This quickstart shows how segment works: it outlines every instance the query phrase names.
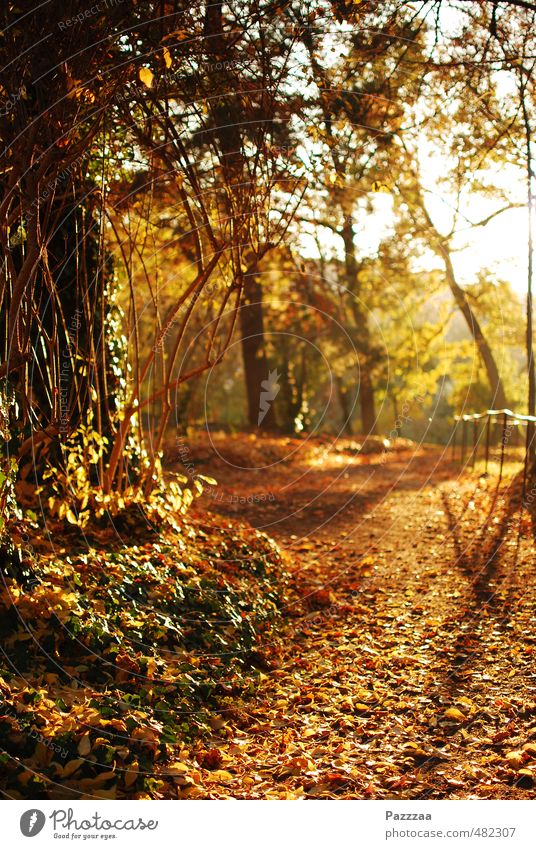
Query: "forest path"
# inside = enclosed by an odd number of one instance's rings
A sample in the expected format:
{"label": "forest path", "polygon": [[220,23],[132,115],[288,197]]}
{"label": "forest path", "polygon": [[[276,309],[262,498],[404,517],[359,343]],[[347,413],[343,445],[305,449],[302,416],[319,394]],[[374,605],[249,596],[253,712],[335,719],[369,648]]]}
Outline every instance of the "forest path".
{"label": "forest path", "polygon": [[[392,455],[350,456],[322,451],[287,462],[279,458],[270,470],[230,469],[228,457],[221,461],[222,492],[209,508],[221,515],[237,514],[269,533],[285,551],[300,588],[301,602],[285,612],[287,622],[278,647],[264,647],[268,665],[257,692],[238,705],[231,698],[221,714],[222,725],[207,744],[224,756],[219,769],[205,773],[204,786],[209,797],[288,798],[304,797],[387,798],[518,798],[534,796],[536,777],[536,677],[533,660],[536,643],[533,528],[526,510],[521,514],[513,480],[459,473],[461,468],[436,449],[423,448]],[[262,491],[262,481],[270,480],[271,491]]]}

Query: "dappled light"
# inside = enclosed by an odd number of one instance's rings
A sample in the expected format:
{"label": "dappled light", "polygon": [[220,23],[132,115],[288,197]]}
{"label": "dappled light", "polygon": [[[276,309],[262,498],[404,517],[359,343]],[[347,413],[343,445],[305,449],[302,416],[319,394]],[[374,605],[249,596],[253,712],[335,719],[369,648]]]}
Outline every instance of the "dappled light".
{"label": "dappled light", "polygon": [[[536,386],[533,346],[536,5],[522,0],[385,0],[232,0],[228,3],[134,0],[5,1],[0,12],[0,639],[0,791],[6,800],[66,803],[181,800],[496,800],[533,798],[536,790],[535,652]],[[44,828],[39,807],[20,812],[23,840]],[[81,837],[68,827],[54,823],[54,837]]]}

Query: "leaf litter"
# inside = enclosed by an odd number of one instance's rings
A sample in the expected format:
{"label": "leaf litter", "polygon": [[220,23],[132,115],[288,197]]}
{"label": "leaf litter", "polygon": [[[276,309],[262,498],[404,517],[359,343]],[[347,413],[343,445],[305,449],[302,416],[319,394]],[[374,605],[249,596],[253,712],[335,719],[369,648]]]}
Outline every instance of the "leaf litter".
{"label": "leaf litter", "polygon": [[[315,463],[316,446],[307,456],[276,465],[271,478],[277,498],[263,506],[262,521],[278,544],[234,517],[236,502],[201,499],[179,535],[160,536],[145,543],[115,546],[108,532],[95,533],[90,549],[77,551],[74,534],[58,528],[59,551],[41,555],[39,584],[25,591],[7,577],[3,594],[2,634],[6,657],[0,677],[3,793],[14,798],[378,798],[532,798],[536,780],[536,705],[532,519],[520,506],[519,481],[466,476],[432,449],[403,452],[375,465],[372,457],[357,455],[345,477],[337,475],[338,451]],[[252,478],[239,472],[226,478],[227,491],[246,493]],[[258,505],[251,501],[241,504],[241,517],[259,523]],[[307,490],[326,493],[314,510],[307,510]],[[298,469],[307,475],[307,487],[292,487]],[[240,436],[233,450],[245,452]]]}

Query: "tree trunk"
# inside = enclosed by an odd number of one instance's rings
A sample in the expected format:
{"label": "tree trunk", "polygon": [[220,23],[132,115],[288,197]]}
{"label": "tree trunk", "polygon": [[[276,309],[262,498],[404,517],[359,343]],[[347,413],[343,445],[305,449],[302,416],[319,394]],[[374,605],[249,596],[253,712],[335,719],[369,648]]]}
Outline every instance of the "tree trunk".
{"label": "tree trunk", "polygon": [[361,416],[363,433],[365,435],[370,435],[375,434],[377,430],[376,425],[376,417],[374,393],[370,372],[366,370],[361,374],[360,389]]}
{"label": "tree trunk", "polygon": [[248,424],[253,428],[260,427],[265,430],[275,430],[276,424],[273,400],[259,426],[261,384],[268,379],[270,370],[265,350],[264,323],[262,296],[262,288],[255,275],[251,274],[244,278],[244,299],[240,311],[241,339],[248,410]]}
{"label": "tree trunk", "polygon": [[358,291],[358,269],[354,251],[353,218],[346,213],[341,233],[343,240],[345,252],[345,266],[347,287],[352,300],[351,307],[357,333],[356,345],[358,352],[360,371],[359,399],[361,412],[362,431],[364,435],[376,433],[376,420],[374,391],[370,371],[371,349],[371,339],[367,316],[362,308]]}
{"label": "tree trunk", "polygon": [[352,436],[353,432],[351,418],[351,411],[349,403],[349,389],[344,384],[342,378],[335,376],[336,384],[339,402],[341,409],[342,417],[341,426],[343,434],[347,436]]}
{"label": "tree trunk", "polygon": [[458,284],[454,270],[450,252],[445,240],[436,229],[423,201],[421,200],[420,207],[432,237],[431,246],[442,259],[445,265],[446,279],[457,306],[464,317],[470,332],[476,345],[485,368],[491,392],[490,408],[503,409],[507,407],[507,400],[503,385],[493,354],[480,325],[469,303],[464,289]]}
{"label": "tree trunk", "polygon": [[467,299],[466,293],[458,283],[455,274],[449,250],[443,243],[439,242],[438,247],[445,264],[446,275],[448,284],[456,303],[466,322],[475,342],[485,368],[491,392],[490,407],[498,409],[503,409],[507,407],[507,400],[502,381],[492,352],[479,323]]}
{"label": "tree trunk", "polygon": [[[530,123],[524,91],[522,91],[522,106],[525,130],[526,144],[528,227],[528,242],[527,289],[526,312],[526,343],[528,382],[528,414],[534,417],[536,409],[536,376],[533,346],[533,268],[534,246],[532,217],[533,211],[533,200],[532,181],[533,177],[532,162],[532,136]],[[529,447],[529,456],[532,461],[535,455],[534,436],[534,426],[533,422],[527,422],[527,443]]]}

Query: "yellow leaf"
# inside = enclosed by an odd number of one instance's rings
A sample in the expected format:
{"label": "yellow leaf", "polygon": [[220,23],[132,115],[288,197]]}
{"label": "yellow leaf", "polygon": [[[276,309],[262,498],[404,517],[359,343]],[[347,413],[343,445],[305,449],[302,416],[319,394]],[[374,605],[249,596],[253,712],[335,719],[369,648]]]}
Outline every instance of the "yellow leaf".
{"label": "yellow leaf", "polygon": [[132,735],[132,739],[141,740],[142,743],[147,744],[154,743],[158,742],[158,737],[156,733],[152,729],[148,728],[138,728],[133,731]]}
{"label": "yellow leaf", "polygon": [[136,760],[130,766],[128,770],[125,771],[124,780],[126,787],[130,787],[137,779],[139,775],[139,766]]}
{"label": "yellow leaf", "polygon": [[450,708],[444,711],[444,717],[451,720],[460,722],[464,722],[467,718],[461,711],[456,708]]}
{"label": "yellow leaf", "polygon": [[169,766],[165,767],[163,770],[164,773],[170,775],[183,775],[189,772],[189,767],[185,764],[181,762],[175,762]]}
{"label": "yellow leaf", "polygon": [[153,83],[154,75],[150,68],[144,68],[139,69],[139,77],[146,87],[151,88]]}
{"label": "yellow leaf", "polygon": [[172,58],[169,49],[166,47],[164,47],[163,52],[164,60],[166,68],[170,68],[172,65]]}
{"label": "yellow leaf", "polygon": [[91,748],[91,744],[90,737],[87,731],[81,738],[78,744],[78,750],[79,754],[84,757],[90,754]]}
{"label": "yellow leaf", "polygon": [[508,752],[505,756],[509,766],[515,769],[520,768],[525,761],[526,757],[524,752],[520,750],[513,750],[515,751]]}
{"label": "yellow leaf", "polygon": [[472,710],[474,709],[475,705],[473,701],[465,697],[459,697],[456,701],[460,704],[464,705]]}
{"label": "yellow leaf", "polygon": [[69,508],[66,512],[66,517],[68,522],[75,525],[78,524],[78,520],[76,516],[73,511]]}
{"label": "yellow leaf", "polygon": [[234,776],[229,772],[225,770],[215,770],[207,777],[207,781],[226,784],[234,779]]}
{"label": "yellow leaf", "polygon": [[197,477],[211,486],[217,486],[217,482],[214,478],[204,475],[199,474]]}

